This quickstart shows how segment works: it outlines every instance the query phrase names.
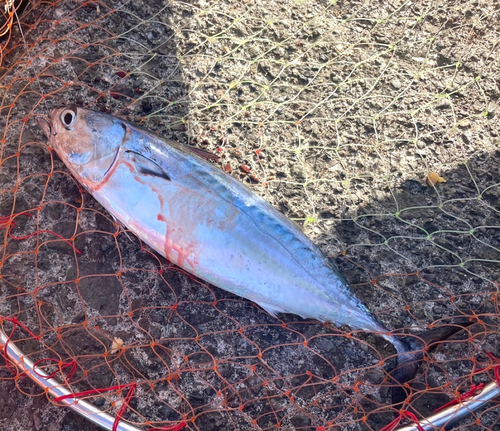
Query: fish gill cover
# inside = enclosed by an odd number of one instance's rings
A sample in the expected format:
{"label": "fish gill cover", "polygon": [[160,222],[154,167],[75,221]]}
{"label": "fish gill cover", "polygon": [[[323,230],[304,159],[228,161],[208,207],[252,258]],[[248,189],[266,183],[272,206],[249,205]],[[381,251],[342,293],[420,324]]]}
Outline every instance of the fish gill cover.
{"label": "fish gill cover", "polygon": [[[28,1],[19,21],[9,12],[15,3],[1,1],[0,29],[12,20],[0,42],[0,209],[2,236],[0,279],[0,326],[37,366],[104,411],[143,429],[240,430],[378,430],[391,423],[400,406],[391,406],[389,373],[396,354],[390,345],[374,335],[327,326],[291,315],[271,316],[252,303],[197,280],[166,262],[124,230],[75,182],[48,144],[37,122],[57,106],[76,105],[120,116],[177,141],[218,153],[220,168],[234,175],[300,225],[337,266],[357,294],[386,327],[418,337],[427,329],[472,324],[451,338],[425,345],[429,349],[403,408],[420,420],[436,409],[498,377],[500,346],[498,296],[500,265],[499,72],[500,16],[494,2],[380,2],[301,0],[273,1]],[[96,429],[47,396],[2,354],[0,373],[0,425],[4,430],[42,430]],[[498,418],[497,400],[460,422],[456,429],[495,429]]]}

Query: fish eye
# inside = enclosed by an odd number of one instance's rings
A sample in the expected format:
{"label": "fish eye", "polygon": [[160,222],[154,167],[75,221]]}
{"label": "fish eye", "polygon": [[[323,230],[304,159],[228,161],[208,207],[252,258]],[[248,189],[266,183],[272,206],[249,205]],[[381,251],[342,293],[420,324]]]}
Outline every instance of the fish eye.
{"label": "fish eye", "polygon": [[70,128],[74,125],[76,118],[76,112],[70,109],[66,109],[61,113],[60,117],[61,121],[66,129],[70,130]]}

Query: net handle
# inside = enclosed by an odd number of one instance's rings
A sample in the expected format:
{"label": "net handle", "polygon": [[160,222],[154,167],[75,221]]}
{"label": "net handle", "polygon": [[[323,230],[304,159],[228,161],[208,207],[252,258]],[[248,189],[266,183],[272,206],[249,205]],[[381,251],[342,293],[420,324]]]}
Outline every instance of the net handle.
{"label": "net handle", "polygon": [[[74,392],[70,391],[54,378],[50,378],[44,371],[39,369],[34,372],[34,362],[27,358],[23,353],[9,338],[4,331],[0,329],[0,348],[5,349],[6,354],[9,359],[21,372],[29,377],[45,390],[46,393],[54,398],[70,395]],[[106,430],[112,431],[116,417],[102,411],[90,403],[86,401],[75,398],[67,398],[60,401],[60,404],[65,405],[83,417]],[[127,423],[120,421],[115,429],[118,431],[142,431],[144,430]]]}
{"label": "net handle", "polygon": [[417,431],[420,429],[427,431],[441,429],[444,427],[462,419],[476,410],[490,402],[500,395],[500,388],[495,380],[484,387],[481,392],[457,404],[444,409],[433,415],[421,420],[419,423],[420,427],[415,423],[402,427],[396,429],[395,431]]}

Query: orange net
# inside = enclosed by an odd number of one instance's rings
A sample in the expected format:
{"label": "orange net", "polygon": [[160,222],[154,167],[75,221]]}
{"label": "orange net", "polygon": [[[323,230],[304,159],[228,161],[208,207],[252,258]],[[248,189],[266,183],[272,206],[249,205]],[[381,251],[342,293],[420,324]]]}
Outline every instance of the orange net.
{"label": "orange net", "polygon": [[[389,374],[397,356],[392,347],[376,335],[321,324],[286,314],[274,319],[256,305],[195,279],[162,259],[120,226],[78,185],[49,147],[36,121],[55,107],[74,104],[123,117],[173,139],[205,148],[221,155],[220,167],[235,176],[300,224],[337,266],[362,301],[389,329],[419,338],[426,330],[470,325],[446,340],[424,341],[427,353],[400,416],[401,424],[423,419],[440,407],[498,378],[499,350],[500,197],[498,87],[499,10],[492,3],[360,2],[297,0],[273,3],[251,0],[238,2],[46,1],[29,1],[18,22],[12,12],[16,4],[3,0],[0,27],[0,225],[3,235],[0,265],[0,326],[9,338],[42,370],[94,405],[141,429],[242,430],[379,430],[392,423],[398,408],[391,405]],[[9,430],[92,428],[30,382],[4,354],[0,370],[0,425]],[[497,400],[465,418],[456,428],[495,430],[499,413]]]}

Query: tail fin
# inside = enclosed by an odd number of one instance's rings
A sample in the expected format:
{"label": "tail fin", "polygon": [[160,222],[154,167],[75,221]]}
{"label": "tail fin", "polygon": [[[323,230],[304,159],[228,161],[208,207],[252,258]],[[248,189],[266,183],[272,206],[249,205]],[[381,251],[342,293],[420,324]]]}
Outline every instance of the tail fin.
{"label": "tail fin", "polygon": [[396,338],[393,344],[398,354],[396,366],[390,373],[394,384],[391,391],[391,397],[392,403],[398,406],[406,399],[410,391],[404,387],[405,383],[413,379],[416,375],[423,357],[423,346],[412,338],[407,338]]}
{"label": "tail fin", "polygon": [[398,354],[397,362],[395,367],[390,373],[394,384],[391,395],[392,403],[398,406],[406,399],[410,391],[410,388],[405,388],[405,383],[413,379],[416,375],[423,357],[423,347],[428,346],[428,352],[438,345],[431,346],[437,341],[445,340],[473,323],[468,321],[457,324],[447,324],[421,334],[418,338],[406,336],[392,336],[390,341],[394,346]]}

